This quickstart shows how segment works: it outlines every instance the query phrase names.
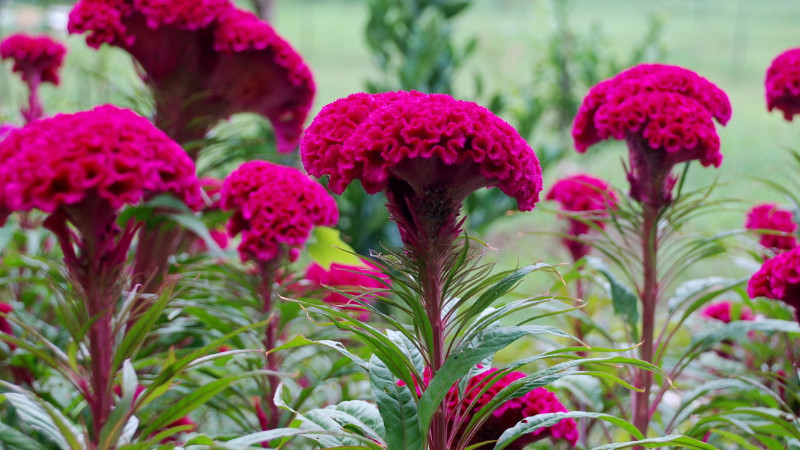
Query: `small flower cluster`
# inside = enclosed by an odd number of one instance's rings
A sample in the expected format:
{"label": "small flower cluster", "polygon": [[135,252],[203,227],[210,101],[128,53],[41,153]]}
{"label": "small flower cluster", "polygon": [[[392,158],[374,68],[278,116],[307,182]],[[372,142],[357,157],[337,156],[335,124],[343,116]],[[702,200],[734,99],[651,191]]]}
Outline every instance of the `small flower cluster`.
{"label": "small flower cluster", "polygon": [[750,298],[763,297],[782,301],[800,310],[800,246],[793,249],[779,254],[773,258],[765,261],[761,267],[751,278],[748,283],[748,294]]}
{"label": "small flower cluster", "polygon": [[[502,404],[480,428],[475,436],[470,440],[470,444],[498,439],[503,432],[525,418],[541,414],[568,411],[553,393],[541,387],[533,390],[518,398],[511,399]],[[448,409],[453,416],[453,420],[457,420],[464,424],[469,423],[473,415],[498,395],[501,390],[515,381],[525,377],[524,373],[515,371],[506,374],[486,389],[487,385],[497,377],[496,368],[491,368],[469,379],[464,394],[460,398],[457,387],[452,388],[446,399]],[[567,418],[552,426],[538,429],[518,439],[506,448],[520,450],[532,442],[549,437],[554,441],[563,440],[574,446],[579,438],[576,424],[573,419]],[[491,449],[492,444],[480,448]]]}
{"label": "small flower cluster", "polygon": [[[617,202],[616,195],[606,181],[584,174],[577,174],[559,180],[555,183],[547,194],[546,199],[556,201],[560,204],[563,211],[574,212],[587,212],[593,215],[584,220],[580,220],[573,218],[569,218],[569,227],[567,234],[571,237],[579,237],[590,232],[590,223],[601,229],[605,228],[605,223],[602,219],[608,216],[608,211],[616,208]],[[568,237],[563,240],[575,261],[589,253],[589,246]]]}
{"label": "small flower cluster", "polygon": [[800,114],[800,48],[794,48],[786,51],[775,58],[766,72],[765,82],[767,107],[769,111],[776,109],[782,111],[786,120],[790,122],[795,114]]}
{"label": "small flower cluster", "polygon": [[[390,282],[389,277],[381,272],[377,267],[362,259],[364,266],[353,266],[336,263],[331,264],[328,270],[316,263],[311,264],[307,269],[304,278],[311,283],[312,288],[320,289],[327,286],[336,288],[351,296],[358,296],[359,301],[368,301],[374,298],[374,294],[361,295],[365,290],[386,289]],[[334,305],[344,306],[348,309],[363,311],[358,317],[365,321],[368,317],[367,311],[360,307],[357,302],[343,294],[332,291],[322,298],[324,302]]]}
{"label": "small flower cluster", "polygon": [[734,310],[732,302],[728,301],[723,301],[711,304],[710,304],[703,309],[700,315],[705,318],[718,320],[725,323],[729,323],[734,320],[751,321],[755,320],[755,316],[750,308],[746,307],[741,307],[738,314],[738,317],[732,317],[732,313]]}
{"label": "small flower cluster", "polygon": [[751,230],[773,230],[783,234],[761,234],[759,240],[760,244],[765,247],[777,251],[785,251],[797,247],[797,241],[794,235],[798,228],[794,220],[792,212],[781,208],[775,204],[768,203],[755,206],[747,213],[745,223],[745,228]]}
{"label": "small flower cluster", "polygon": [[46,212],[52,212],[61,207],[74,205],[88,198],[101,198],[113,210],[145,200],[159,193],[171,193],[191,207],[197,207],[201,204],[200,187],[196,177],[194,165],[182,149],[144,118],[130,111],[105,104],[91,110],[72,114],[60,114],[52,118],[32,122],[22,128],[12,131],[0,144],[0,157],[4,162],[0,170],[0,209],[6,212],[39,209]]}
{"label": "small flower cluster", "polygon": [[242,260],[252,260],[266,262],[283,256],[283,246],[288,247],[288,258],[293,261],[298,257],[300,248],[308,238],[313,226],[334,226],[338,219],[338,211],[334,200],[323,187],[298,170],[264,161],[251,161],[243,164],[225,179],[221,195],[221,208],[235,212],[228,223],[228,232],[232,237],[242,232],[242,241],[238,248]]}
{"label": "small flower cluster", "polygon": [[23,81],[31,85],[37,85],[43,82],[48,82],[55,85],[59,85],[59,74],[66,52],[66,47],[62,44],[45,35],[37,36],[30,36],[23,34],[14,34],[5,38],[0,44],[0,58],[5,59],[14,59],[13,71],[19,73]]}
{"label": "small flower cluster", "polygon": [[399,91],[380,94],[355,94],[327,105],[313,121],[301,143],[303,162],[310,174],[318,177],[329,175],[332,192],[341,193],[348,184],[358,178],[368,193],[375,193],[387,188],[396,180],[404,182],[416,193],[422,193],[434,186],[442,187],[453,202],[459,205],[468,194],[481,187],[496,186],[518,201],[519,210],[530,210],[538,200],[541,183],[541,171],[535,154],[513,128],[484,108],[474,103],[456,100],[446,95]]}

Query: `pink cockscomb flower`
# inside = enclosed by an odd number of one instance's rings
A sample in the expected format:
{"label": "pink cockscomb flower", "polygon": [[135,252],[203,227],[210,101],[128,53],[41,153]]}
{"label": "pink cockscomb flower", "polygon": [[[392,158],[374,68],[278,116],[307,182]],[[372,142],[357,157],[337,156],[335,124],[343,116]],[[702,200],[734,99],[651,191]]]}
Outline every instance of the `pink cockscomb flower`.
{"label": "pink cockscomb flower", "polygon": [[[470,446],[481,442],[497,440],[505,430],[512,427],[525,418],[547,413],[568,412],[553,392],[540,387],[530,391],[522,396],[508,400],[492,413],[488,420],[481,425],[476,434],[469,441]],[[515,381],[526,377],[524,373],[515,371],[505,374],[481,394],[482,390],[497,378],[496,369],[491,368],[471,378],[467,384],[463,395],[459,395],[457,386],[452,388],[445,399],[451,418],[459,429],[463,429],[477,412],[497,396],[500,391]],[[557,441],[562,440],[571,445],[575,445],[579,436],[574,419],[566,418],[549,427],[538,429],[517,439],[506,448],[516,450],[520,450],[530,443],[547,438]],[[478,448],[485,450],[493,448],[493,444],[488,444]]]}
{"label": "pink cockscomb flower", "polygon": [[800,114],[800,48],[794,48],[786,51],[775,58],[766,72],[765,82],[767,107],[769,111],[776,109],[782,111],[786,120],[790,122],[795,114]]}
{"label": "pink cockscomb flower", "polygon": [[777,251],[784,251],[797,247],[797,241],[794,233],[797,231],[798,227],[794,220],[792,212],[781,208],[776,204],[768,203],[755,206],[747,213],[745,224],[745,228],[752,230],[767,230],[779,232],[781,234],[761,234],[759,240],[760,244],[765,247]]}
{"label": "pink cockscomb flower", "polygon": [[710,319],[715,319],[725,323],[729,323],[733,320],[753,321],[755,318],[751,309],[745,306],[744,306],[739,309],[737,317],[732,317],[732,313],[735,309],[731,301],[723,301],[707,305],[701,312],[701,316]]}
{"label": "pink cockscomb flower", "polygon": [[228,223],[229,235],[234,236],[242,232],[242,241],[238,248],[242,259],[265,262],[285,256],[294,261],[299,254],[299,250],[308,238],[313,226],[334,226],[338,219],[338,211],[334,200],[322,186],[297,169],[283,166],[264,161],[251,161],[243,164],[225,179],[221,196],[221,208],[235,212]]}
{"label": "pink cockscomb flower", "polygon": [[[305,279],[311,283],[311,287],[320,289],[326,286],[334,288],[356,298],[360,301],[368,301],[374,298],[374,294],[363,294],[370,291],[388,288],[390,282],[389,277],[380,272],[375,266],[364,260],[362,266],[353,266],[336,263],[331,264],[330,268],[326,269],[317,263],[312,263],[305,272]],[[338,292],[331,291],[322,299],[327,303],[361,311],[359,318],[365,321],[368,317],[368,313],[364,308],[359,306],[358,302]]]}
{"label": "pink cockscomb flower", "polygon": [[495,186],[518,201],[519,210],[530,210],[538,200],[542,184],[540,167],[534,152],[512,127],[486,109],[474,103],[456,100],[447,95],[400,91],[380,94],[355,94],[327,105],[313,121],[301,142],[301,154],[308,173],[318,177],[330,175],[330,190],[340,194],[349,183],[358,179],[368,193],[386,192],[393,217],[398,222],[404,242],[420,238],[419,233],[436,235],[446,228],[452,228],[463,200],[478,188]]}
{"label": "pink cockscomb flower", "polygon": [[0,44],[0,58],[14,60],[13,71],[19,73],[23,81],[29,86],[29,106],[21,111],[26,121],[33,121],[43,116],[44,112],[38,96],[38,89],[41,83],[59,84],[59,74],[66,52],[66,47],[62,44],[45,35],[35,36],[30,36],[23,34],[14,34],[5,38]]}
{"label": "pink cockscomb flower", "polygon": [[563,241],[575,261],[587,255],[590,250],[590,246],[573,237],[577,238],[590,232],[591,228],[590,223],[602,230],[605,226],[604,218],[608,216],[608,211],[617,207],[617,196],[606,181],[584,174],[577,174],[559,180],[555,183],[547,194],[546,199],[556,201],[560,204],[563,211],[575,213],[586,213],[585,220],[579,220],[575,218],[569,218],[569,228],[567,232],[568,236]]}
{"label": "pink cockscomb flower", "polygon": [[795,308],[796,316],[800,322],[798,311],[800,307],[800,246],[793,249],[779,254],[773,258],[765,261],[760,268],[750,279],[748,283],[748,294],[750,298],[763,297],[782,301]]}
{"label": "pink cockscomb flower", "polygon": [[[270,26],[251,13],[237,9],[230,0],[79,0],[70,14],[68,29],[72,33],[87,33],[88,44],[96,48],[105,43],[122,48],[132,55],[142,67],[144,81],[153,89],[156,105],[156,124],[178,142],[185,143],[199,139],[218,121],[238,112],[253,112],[267,117],[274,126],[279,151],[288,152],[295,149],[316,90],[310,71],[299,55]],[[198,150],[190,150],[195,157]]]}
{"label": "pink cockscomb flower", "polygon": [[576,148],[580,153],[600,141],[612,138],[627,141],[630,155],[629,180],[631,184],[631,197],[638,201],[659,209],[671,201],[671,192],[676,180],[670,171],[676,163],[698,160],[705,166],[720,166],[722,159],[719,140],[713,121],[724,125],[731,117],[730,103],[725,93],[712,83],[690,71],[679,67],[659,64],[643,64],[624,71],[613,78],[602,82],[591,89],[585,98],[574,121],[572,132]]}

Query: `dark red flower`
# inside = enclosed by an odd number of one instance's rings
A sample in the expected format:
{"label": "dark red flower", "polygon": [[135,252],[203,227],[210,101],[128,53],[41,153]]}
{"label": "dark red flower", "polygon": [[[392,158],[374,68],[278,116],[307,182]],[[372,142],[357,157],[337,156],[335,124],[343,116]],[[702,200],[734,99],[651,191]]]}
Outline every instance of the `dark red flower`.
{"label": "dark red flower", "polygon": [[[556,181],[548,193],[545,199],[557,201],[561,206],[562,211],[588,213],[585,220],[579,220],[575,218],[570,218],[567,234],[573,237],[579,237],[590,232],[591,228],[587,220],[601,229],[605,228],[605,223],[602,219],[608,216],[608,211],[615,208],[617,204],[616,195],[606,181],[584,174],[577,174]],[[566,237],[563,241],[575,261],[588,254],[590,247],[579,240]]]}
{"label": "dark red flower", "polygon": [[725,323],[729,323],[733,320],[753,321],[755,318],[751,309],[745,306],[741,307],[738,314],[738,317],[732,319],[733,304],[729,301],[723,301],[707,305],[702,311],[701,315],[706,318],[719,320]]}
{"label": "dark red flower", "polygon": [[105,43],[122,48],[131,54],[142,67],[144,80],[153,89],[156,105],[156,123],[173,138],[182,143],[202,138],[211,126],[220,120],[238,112],[252,112],[268,117],[274,126],[279,151],[288,152],[295,148],[312,101],[315,89],[310,71],[299,55],[264,22],[251,13],[237,9],[230,0],[80,0],[70,14],[69,29],[71,33],[87,33],[87,43],[95,48]]}
{"label": "dark red flower", "polygon": [[[9,335],[13,335],[13,330],[8,319],[4,316],[0,316],[0,333]],[[11,313],[13,310],[13,306],[9,304],[4,302],[0,302],[0,313],[7,314]],[[12,350],[16,348],[16,344],[8,343],[9,346]]]}
{"label": "dark red flower", "polygon": [[222,189],[221,208],[235,212],[228,225],[228,232],[232,237],[242,232],[242,241],[238,248],[242,259],[264,262],[284,256],[284,250],[289,250],[287,255],[292,262],[299,254],[299,250],[308,238],[313,226],[332,226],[338,221],[338,212],[335,201],[322,186],[297,169],[283,166],[264,161],[251,161],[243,164],[225,179]]}
{"label": "dark red flower", "polygon": [[[389,277],[380,272],[375,266],[362,259],[364,266],[355,266],[333,263],[328,270],[316,263],[312,263],[306,270],[305,279],[311,282],[311,287],[320,289],[326,286],[335,288],[351,296],[358,296],[360,301],[368,301],[375,296],[371,294],[362,295],[366,291],[388,288],[390,282]],[[346,308],[361,311],[359,317],[362,321],[368,319],[368,312],[355,301],[340,293],[331,291],[322,299],[327,303],[342,306]]]}
{"label": "dark red flower", "polygon": [[59,85],[59,73],[67,48],[62,44],[45,35],[34,36],[18,33],[6,37],[0,44],[0,56],[4,59],[14,59],[13,71],[19,73],[23,81],[31,85],[36,85],[46,82]]}
{"label": "dark red flower", "polygon": [[575,119],[572,132],[577,151],[584,152],[591,145],[609,138],[626,140],[630,151],[631,165],[628,178],[631,183],[631,196],[636,200],[655,207],[661,207],[671,201],[671,191],[676,179],[669,173],[675,164],[698,159],[704,166],[721,165],[722,157],[719,151],[719,140],[712,118],[724,125],[731,116],[730,102],[724,92],[707,80],[688,70],[675,66],[656,64],[643,64],[624,71],[613,78],[602,82],[591,89],[584,100]]}
{"label": "dark red flower", "polygon": [[780,208],[777,204],[768,203],[757,205],[747,213],[745,224],[745,228],[752,230],[770,230],[780,232],[784,234],[761,234],[759,240],[760,244],[767,248],[780,251],[785,250],[789,250],[797,246],[797,241],[794,235],[798,228],[794,220],[792,211]]}
{"label": "dark red flower", "polygon": [[763,297],[782,301],[792,306],[796,309],[800,309],[800,246],[793,249],[779,254],[773,258],[765,261],[757,272],[751,278],[748,283],[748,294],[750,298]]}
{"label": "dark red flower", "polygon": [[776,109],[782,111],[786,120],[790,122],[795,114],[800,114],[800,48],[794,48],[786,51],[775,58],[766,72],[765,82],[767,107],[769,111]]}

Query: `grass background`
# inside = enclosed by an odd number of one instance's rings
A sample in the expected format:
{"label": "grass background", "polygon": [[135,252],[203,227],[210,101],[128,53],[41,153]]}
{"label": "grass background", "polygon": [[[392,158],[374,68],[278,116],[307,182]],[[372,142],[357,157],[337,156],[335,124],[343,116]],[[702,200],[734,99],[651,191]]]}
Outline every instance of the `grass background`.
{"label": "grass background", "polygon": [[[784,148],[800,148],[800,124],[785,122],[779,112],[767,113],[764,100],[763,75],[771,60],[784,49],[800,46],[800,2],[785,0],[658,0],[571,0],[569,23],[577,34],[596,26],[603,29],[602,49],[610,55],[623,56],[643,37],[652,14],[662,18],[664,26],[661,42],[667,50],[664,62],[685,66],[712,80],[728,93],[733,106],[733,117],[728,126],[719,128],[725,158],[720,169],[691,167],[688,187],[703,187],[718,178],[723,185],[716,195],[741,200],[725,212],[702,218],[692,226],[709,233],[742,226],[744,211],[756,202],[781,200],[777,194],[749,177],[761,176],[776,180],[800,177],[789,165]],[[364,0],[277,0],[273,26],[301,52],[314,73],[318,89],[315,110],[338,98],[364,89],[366,80],[378,74],[363,37],[368,8]],[[477,73],[484,78],[488,91],[517,88],[532,82],[534,64],[542,57],[547,37],[552,33],[552,0],[475,0],[469,11],[455,23],[457,38],[463,42],[473,36],[478,37],[478,49],[457,82],[457,95],[469,99],[474,94],[473,79]],[[40,32],[49,23],[56,28],[48,30],[67,41],[70,48],[60,88],[45,86],[42,91],[49,112],[78,110],[109,101],[131,107],[144,97],[128,55],[114,48],[88,49],[81,36],[67,36],[61,28],[70,3],[18,2],[5,4],[0,13],[3,35],[17,29]],[[537,260],[545,254],[559,254],[551,240],[527,232],[558,229],[551,214],[523,213],[497,224],[487,238],[496,248],[516,249],[503,258]],[[626,188],[620,161],[626,154],[620,142],[596,146],[584,155],[572,154],[545,174],[545,189],[556,178],[579,170],[609,179],[622,190]],[[0,115],[13,121],[24,91],[15,76],[10,75],[9,62],[0,74]]]}

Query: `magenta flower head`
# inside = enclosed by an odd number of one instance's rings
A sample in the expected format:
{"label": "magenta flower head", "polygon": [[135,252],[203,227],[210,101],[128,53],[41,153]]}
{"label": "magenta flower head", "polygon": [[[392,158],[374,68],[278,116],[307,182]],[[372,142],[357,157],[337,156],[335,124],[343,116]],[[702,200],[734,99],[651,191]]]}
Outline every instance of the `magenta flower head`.
{"label": "magenta flower head", "polygon": [[386,192],[392,214],[399,225],[404,242],[421,233],[431,236],[440,235],[448,226],[452,228],[463,200],[478,188],[495,186],[516,199],[520,210],[531,210],[538,200],[542,184],[540,167],[534,152],[512,127],[486,109],[474,103],[456,100],[447,95],[400,91],[378,94],[355,94],[326,105],[309,127],[301,143],[301,156],[308,172],[316,177],[330,176],[329,188],[340,195],[349,183],[359,180],[368,193]]}
{"label": "magenta flower head", "polygon": [[65,46],[46,35],[30,36],[23,34],[14,34],[5,38],[0,44],[0,58],[14,60],[13,71],[19,73],[22,79],[28,86],[30,95],[28,109],[23,109],[22,113],[27,122],[43,117],[44,112],[38,97],[38,88],[40,84],[45,83],[59,84],[59,71],[62,65],[66,50]]}
{"label": "magenta flower head", "polygon": [[740,308],[738,313],[738,317],[732,317],[733,305],[730,301],[723,301],[707,305],[701,312],[701,316],[705,318],[718,320],[728,324],[733,320],[754,321],[755,317],[751,309],[745,306]]}
{"label": "magenta flower head", "polygon": [[[389,277],[381,272],[378,268],[363,259],[363,266],[355,266],[333,263],[328,270],[316,263],[312,263],[306,270],[305,279],[309,281],[312,287],[320,289],[326,286],[335,288],[351,296],[358,296],[359,301],[368,301],[374,298],[374,294],[362,294],[370,290],[387,289],[391,283]],[[322,300],[327,303],[342,306],[348,309],[360,311],[359,320],[368,320],[368,312],[355,301],[340,293],[331,291]]]}
{"label": "magenta flower head", "polygon": [[288,152],[294,149],[300,137],[315,91],[311,73],[299,55],[267,24],[251,13],[237,9],[230,0],[79,0],[70,14],[68,29],[72,33],[87,33],[87,43],[96,48],[105,43],[122,48],[132,55],[141,66],[143,78],[154,92],[156,105],[156,123],[180,144],[199,139],[218,121],[238,112],[253,112],[267,117],[274,126],[279,151]]}
{"label": "magenta flower head", "polygon": [[760,268],[750,279],[748,283],[748,294],[750,298],[763,297],[782,301],[795,308],[796,316],[800,322],[798,311],[800,307],[800,246],[793,249],[779,254],[773,258],[765,261]]}
{"label": "magenta flower head", "polygon": [[300,249],[308,238],[313,226],[334,226],[338,220],[338,211],[334,200],[322,186],[297,169],[283,166],[264,161],[251,161],[243,164],[226,178],[222,187],[221,202],[222,209],[234,211],[227,228],[231,236],[242,233],[242,239],[238,249],[242,259],[264,263],[287,256],[292,262],[297,258]]}
{"label": "magenta flower head", "polygon": [[[468,443],[472,445],[482,442],[497,440],[503,432],[525,418],[541,414],[568,411],[554,394],[541,386],[517,398],[511,399],[501,405],[479,429]],[[459,422],[460,427],[465,426],[480,409],[491,401],[503,389],[515,381],[525,377],[524,373],[515,371],[506,374],[479,396],[480,392],[496,375],[496,369],[492,368],[470,379],[465,389],[464,395],[460,396],[456,385],[451,389],[446,398],[448,410],[452,411],[451,418]],[[506,448],[514,450],[520,450],[529,444],[542,439],[549,438],[553,441],[563,440],[571,445],[575,445],[579,437],[576,424],[573,419],[567,418],[549,427],[541,428],[517,439]],[[493,449],[493,444],[488,444],[478,448],[485,450]]]}
{"label": "magenta flower head", "polygon": [[787,50],[775,58],[766,72],[765,82],[767,107],[769,111],[776,109],[782,111],[786,120],[790,122],[795,114],[800,114],[800,48]]}
{"label": "magenta flower head", "polygon": [[797,231],[798,227],[794,220],[792,211],[780,208],[777,204],[768,203],[757,205],[746,214],[745,228],[751,230],[770,230],[779,232],[782,234],[761,234],[759,240],[760,244],[765,247],[777,251],[781,251],[790,250],[798,245],[794,233]]}
{"label": "magenta flower head", "polygon": [[630,157],[629,179],[632,199],[659,209],[671,201],[671,192],[676,180],[670,173],[676,163],[699,160],[702,165],[719,167],[722,160],[719,140],[712,118],[724,125],[731,117],[731,108],[727,95],[714,84],[690,71],[679,67],[659,64],[642,64],[622,72],[613,78],[602,82],[591,89],[583,101],[574,122],[572,132],[576,148],[580,152],[585,152],[591,145],[610,138],[627,140]]}
{"label": "magenta flower head", "polygon": [[570,237],[577,238],[590,232],[591,228],[590,223],[602,230],[605,226],[603,219],[608,216],[608,211],[617,208],[617,196],[606,181],[584,174],[577,174],[559,180],[555,183],[547,194],[546,199],[556,201],[560,204],[563,211],[584,213],[588,213],[587,220],[569,219],[568,237],[562,239],[575,261],[587,255],[591,246]]}

